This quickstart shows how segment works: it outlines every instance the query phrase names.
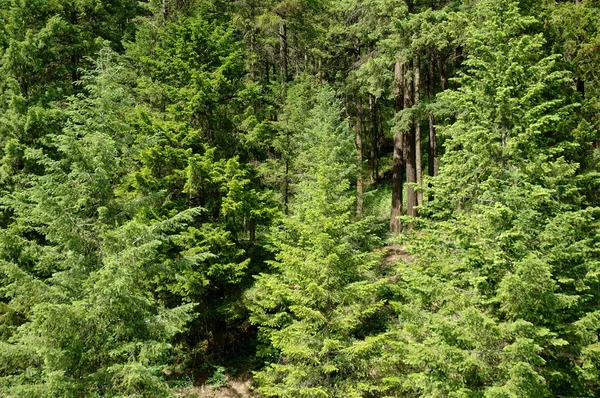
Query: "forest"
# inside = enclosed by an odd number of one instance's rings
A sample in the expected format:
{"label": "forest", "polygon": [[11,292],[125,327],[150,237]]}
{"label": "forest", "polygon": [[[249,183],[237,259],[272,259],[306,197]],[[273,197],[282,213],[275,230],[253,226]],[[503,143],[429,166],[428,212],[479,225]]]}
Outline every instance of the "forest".
{"label": "forest", "polygon": [[[0,397],[46,398],[143,397],[326,397],[527,398],[600,396],[600,0],[0,0]],[[245,383],[244,392],[224,396],[234,383]]]}

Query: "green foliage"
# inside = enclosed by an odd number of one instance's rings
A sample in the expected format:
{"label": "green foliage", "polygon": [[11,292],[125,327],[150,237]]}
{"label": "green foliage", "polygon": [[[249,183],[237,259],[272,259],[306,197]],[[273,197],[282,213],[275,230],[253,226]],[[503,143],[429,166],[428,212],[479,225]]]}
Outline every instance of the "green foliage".
{"label": "green foliage", "polygon": [[[599,294],[600,158],[599,3],[595,0],[571,1],[235,0],[108,0],[0,0],[0,396],[14,397],[176,397],[200,379],[219,389],[239,374],[252,371],[259,394],[276,397],[591,397],[600,395]],[[382,248],[381,225],[390,215],[390,195],[398,213],[398,187],[417,204],[418,217],[404,217],[406,230]],[[408,172],[420,167],[423,183]]]}
{"label": "green foliage", "polygon": [[354,352],[370,332],[365,322],[381,310],[383,302],[377,300],[377,292],[380,285],[375,276],[376,257],[364,249],[366,243],[362,233],[366,227],[364,223],[353,220],[352,211],[353,198],[349,191],[349,178],[354,172],[354,165],[350,162],[351,138],[346,122],[340,117],[339,105],[330,88],[324,87],[317,92],[314,106],[308,112],[304,129],[296,132],[299,147],[296,160],[297,171],[302,174],[297,183],[295,200],[289,216],[272,233],[273,244],[277,250],[276,261],[272,263],[275,273],[261,274],[248,297],[252,312],[251,321],[260,326],[261,339],[275,350],[270,354],[279,356],[279,360],[255,375],[262,393],[269,396],[354,396],[369,388],[365,370],[352,361]]}
{"label": "green foliage", "polygon": [[[389,356],[393,364],[412,367],[407,381],[398,380],[396,387],[425,396],[451,395],[464,396],[593,396],[597,388],[586,381],[577,359],[588,349],[574,333],[575,326],[588,311],[588,299],[595,300],[592,286],[586,280],[596,267],[595,234],[590,228],[597,223],[597,208],[582,208],[582,187],[577,176],[593,153],[587,150],[591,142],[578,130],[583,126],[568,71],[563,70],[558,55],[548,55],[539,23],[522,12],[516,2],[480,1],[472,12],[473,24],[467,31],[465,69],[457,78],[458,89],[444,93],[442,100],[456,113],[456,121],[443,129],[446,151],[441,161],[439,176],[433,180],[435,200],[422,209],[431,217],[408,243],[418,258],[414,266],[399,271],[401,300],[395,305],[405,326],[398,331],[405,356]],[[579,252],[577,259],[556,261],[556,255]],[[582,217],[579,231],[566,226]],[[579,246],[576,250],[566,248],[570,243]]]}
{"label": "green foliage", "polygon": [[[259,250],[254,247],[258,231],[268,225],[278,211],[271,193],[259,184],[255,168],[246,162],[250,155],[241,143],[241,133],[233,123],[248,105],[243,99],[249,89],[242,83],[243,71],[242,48],[231,27],[226,24],[227,16],[215,17],[216,9],[198,3],[198,9],[192,12],[170,10],[171,18],[158,24],[153,15],[140,22],[135,42],[127,43],[126,61],[131,62],[131,88],[137,99],[136,110],[127,120],[137,131],[134,143],[136,165],[116,191],[121,201],[145,202],[136,214],[149,224],[166,219],[187,209],[199,206],[206,209],[193,224],[179,234],[172,248],[162,254],[170,265],[147,282],[149,288],[157,291],[162,300],[169,303],[199,302],[199,316],[191,327],[199,332],[187,339],[192,346],[206,344],[215,352],[226,350],[230,342],[229,327],[244,318],[244,308],[240,304],[241,293],[252,281],[250,273],[260,266],[260,257],[252,259],[249,254]],[[180,261],[181,256],[195,259],[187,265]]]}
{"label": "green foliage", "polygon": [[84,393],[100,396],[165,396],[168,390],[160,372],[171,356],[171,340],[192,317],[192,305],[168,308],[154,299],[152,294],[139,281],[147,279],[161,261],[160,252],[170,241],[174,230],[181,228],[199,214],[197,209],[187,211],[161,223],[150,226],[131,221],[115,227],[113,214],[118,207],[111,189],[125,173],[128,145],[131,141],[127,125],[120,121],[127,106],[127,98],[117,85],[119,69],[110,64],[109,52],[102,52],[94,73],[84,78],[88,94],[72,97],[66,113],[68,118],[62,134],[47,137],[61,157],[57,160],[38,150],[30,150],[24,155],[44,168],[44,175],[30,176],[22,188],[3,198],[3,204],[12,211],[14,221],[1,232],[3,236],[0,291],[3,298],[9,300],[3,309],[3,365],[1,371],[3,394],[10,396],[80,396]]}
{"label": "green foliage", "polygon": [[227,369],[221,366],[217,366],[214,372],[211,377],[207,380],[212,389],[216,389],[220,388],[224,386],[229,382],[229,378],[225,372],[226,370]]}

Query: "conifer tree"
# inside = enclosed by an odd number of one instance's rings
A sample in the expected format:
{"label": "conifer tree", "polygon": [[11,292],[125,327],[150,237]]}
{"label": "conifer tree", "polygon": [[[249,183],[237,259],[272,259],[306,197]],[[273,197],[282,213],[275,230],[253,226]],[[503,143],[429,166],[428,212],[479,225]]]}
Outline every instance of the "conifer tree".
{"label": "conifer tree", "polygon": [[[182,236],[172,251],[164,254],[166,260],[193,254],[202,255],[202,261],[187,269],[169,270],[149,283],[168,303],[199,302],[199,316],[192,327],[197,331],[187,339],[188,346],[207,345],[208,350],[222,354],[231,348],[231,339],[239,322],[244,322],[244,310],[239,301],[244,288],[252,282],[251,274],[261,267],[261,246],[256,244],[260,237],[257,232],[268,224],[277,212],[271,193],[259,185],[258,172],[250,162],[253,158],[252,132],[241,126],[246,123],[260,123],[260,116],[251,114],[255,91],[254,82],[244,82],[243,50],[227,14],[220,14],[222,3],[216,2],[192,2],[185,10],[169,9],[169,18],[162,20],[160,7],[139,24],[135,42],[126,43],[125,59],[130,63],[128,70],[133,81],[131,85],[136,94],[137,108],[127,121],[138,130],[134,142],[136,165],[117,189],[121,200],[144,203],[137,215],[149,224],[163,221],[182,211],[198,207],[206,209]],[[183,272],[186,278],[180,279],[179,272]],[[250,253],[257,255],[254,263]]]}
{"label": "conifer tree", "polygon": [[94,72],[84,77],[86,93],[71,97],[67,122],[61,134],[47,137],[60,155],[57,160],[40,150],[27,150],[23,156],[34,161],[43,171],[2,199],[4,209],[10,209],[14,220],[1,230],[0,291],[3,302],[0,312],[2,316],[0,384],[4,396],[15,397],[85,396],[166,396],[170,392],[159,371],[170,361],[172,339],[192,317],[192,305],[167,307],[155,300],[154,292],[139,282],[154,277],[164,261],[160,253],[173,244],[174,235],[198,215],[199,209],[182,212],[161,223],[150,226],[135,221],[123,222],[120,215],[129,211],[115,199],[114,190],[130,166],[129,146],[133,137],[124,120],[130,98],[119,84],[120,69],[111,63],[111,51],[101,52]]}
{"label": "conifer tree", "polygon": [[353,354],[360,343],[371,331],[365,321],[381,310],[382,304],[376,299],[378,286],[375,276],[375,258],[368,250],[364,238],[365,224],[353,220],[353,196],[350,190],[350,178],[357,171],[352,160],[352,136],[347,123],[341,118],[339,101],[335,97],[332,89],[326,86],[317,91],[314,107],[309,111],[305,129],[297,132],[299,139],[297,166],[302,175],[297,185],[295,198],[290,214],[272,234],[273,244],[277,250],[276,259],[273,263],[273,273],[259,275],[256,285],[249,294],[249,305],[252,311],[251,321],[259,326],[261,338],[275,362],[255,375],[264,396],[296,397],[333,396],[359,396],[370,389],[369,376],[365,369],[353,362]]}
{"label": "conifer tree", "polygon": [[[590,275],[594,273],[597,252],[593,247],[598,237],[587,228],[597,223],[597,210],[580,195],[585,188],[578,176],[586,173],[581,159],[591,156],[590,145],[595,135],[578,112],[570,73],[561,66],[560,55],[548,54],[540,23],[517,3],[483,0],[459,19],[472,21],[465,33],[465,69],[458,77],[459,88],[443,94],[443,101],[455,111],[456,121],[443,129],[445,152],[440,161],[440,174],[434,181],[435,200],[424,208],[432,220],[413,243],[418,257],[413,267],[399,269],[401,299],[394,304],[400,315],[397,346],[402,356],[391,351],[382,363],[383,367],[407,369],[407,378],[383,379],[394,383],[392,388],[421,396],[482,395],[489,397],[592,396],[598,393],[587,372],[595,368],[587,353],[592,349],[578,337],[591,331],[589,300],[595,300]],[[581,246],[581,255],[574,259],[562,250]],[[571,229],[576,223],[582,227],[580,234]]]}

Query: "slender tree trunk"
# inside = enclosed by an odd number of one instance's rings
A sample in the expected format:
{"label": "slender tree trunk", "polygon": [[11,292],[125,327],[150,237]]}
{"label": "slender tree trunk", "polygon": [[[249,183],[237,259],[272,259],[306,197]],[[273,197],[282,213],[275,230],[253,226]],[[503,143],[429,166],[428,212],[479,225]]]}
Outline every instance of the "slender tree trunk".
{"label": "slender tree trunk", "polygon": [[445,91],[448,87],[448,80],[446,76],[444,64],[442,61],[441,54],[438,53],[437,60],[438,69],[440,73],[440,81],[441,89]]}
{"label": "slender tree trunk", "polygon": [[379,172],[378,157],[379,156],[378,149],[378,130],[377,103],[376,98],[372,95],[370,95],[369,100],[370,104],[371,128],[371,143],[370,147],[371,175],[371,180],[374,184],[377,181]]}
{"label": "slender tree trunk", "polygon": [[285,163],[284,182],[284,214],[287,215],[289,214],[289,162],[286,155]]}
{"label": "slender tree trunk", "polygon": [[[418,111],[415,120],[415,162],[416,180],[418,188],[417,195],[417,205],[423,205],[422,179],[422,159],[421,136],[421,120]],[[414,102],[417,107],[420,103],[421,88],[420,69],[420,63],[416,62],[414,73]]]}
{"label": "slender tree trunk", "polygon": [[[435,128],[435,120],[433,112],[430,110],[428,115],[429,121],[429,135],[428,158],[428,172],[429,176],[436,176],[438,173],[438,157],[437,140]],[[429,102],[431,103],[435,95],[435,73],[434,66],[435,54],[433,50],[431,54],[428,73],[428,92]],[[429,201],[433,200],[433,197],[429,196]]]}
{"label": "slender tree trunk", "polygon": [[582,98],[585,98],[585,85],[584,81],[580,78],[576,78],[575,80],[576,84],[576,90],[581,94]]}
{"label": "slender tree trunk", "polygon": [[269,83],[270,81],[270,66],[269,61],[267,57],[265,57],[265,79],[266,83]]}
{"label": "slender tree trunk", "polygon": [[501,155],[502,159],[502,168],[503,172],[507,172],[507,165],[505,149],[506,149],[507,145],[508,136],[507,121],[505,116],[503,116],[501,122],[501,141],[502,151]]}
{"label": "slender tree trunk", "polygon": [[256,236],[256,223],[254,219],[250,218],[248,221],[249,241],[250,245],[254,244]]}
{"label": "slender tree trunk", "polygon": [[286,21],[282,20],[279,27],[280,50],[281,74],[281,80],[282,84],[286,83],[289,77],[288,72],[288,58],[287,35],[287,28]]}
{"label": "slender tree trunk", "polygon": [[322,61],[322,57],[319,57],[318,62],[318,77],[320,82],[324,81],[323,80],[323,74]]}
{"label": "slender tree trunk", "polygon": [[[411,121],[405,133],[405,154],[407,189],[407,215],[409,216],[416,217],[417,196],[413,185],[416,183],[416,161],[415,138],[415,134],[414,123]],[[413,104],[414,96],[414,92],[412,88],[412,82],[405,77],[404,107],[409,109]],[[412,70],[412,66],[406,69],[408,70]]]}
{"label": "slender tree trunk", "polygon": [[357,216],[361,216],[363,209],[363,182],[362,173],[363,151],[362,122],[363,113],[362,104],[360,98],[357,98],[356,107],[355,139],[355,143],[357,160],[357,203],[356,212]]}
{"label": "slender tree trunk", "polygon": [[[399,218],[402,214],[403,190],[403,185],[402,172],[404,160],[404,136],[402,132],[396,131],[394,135],[393,166],[392,185],[392,206],[390,222],[390,232],[395,233],[400,233],[402,229],[401,222]],[[396,114],[403,109],[404,103],[403,95],[404,89],[404,69],[401,63],[397,60],[394,70],[395,79],[394,98],[394,106]]]}
{"label": "slender tree trunk", "polygon": [[252,54],[251,62],[249,66],[249,76],[251,81],[255,80],[257,65],[255,56],[257,52],[256,50],[255,31],[254,27],[253,26],[250,30],[250,46]]}

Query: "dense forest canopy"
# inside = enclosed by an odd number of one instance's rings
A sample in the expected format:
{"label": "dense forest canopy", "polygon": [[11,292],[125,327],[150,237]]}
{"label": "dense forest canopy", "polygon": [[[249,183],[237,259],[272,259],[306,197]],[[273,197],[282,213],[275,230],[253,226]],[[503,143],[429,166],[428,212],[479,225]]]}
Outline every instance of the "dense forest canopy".
{"label": "dense forest canopy", "polygon": [[0,397],[190,397],[225,386],[232,379],[251,380],[250,395],[269,397],[600,397],[600,2],[596,0],[0,0]]}

